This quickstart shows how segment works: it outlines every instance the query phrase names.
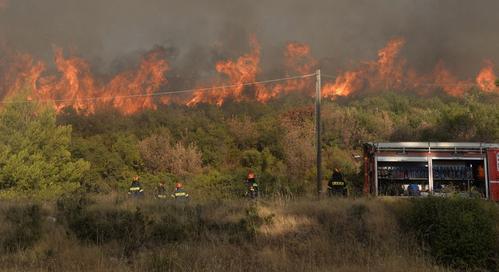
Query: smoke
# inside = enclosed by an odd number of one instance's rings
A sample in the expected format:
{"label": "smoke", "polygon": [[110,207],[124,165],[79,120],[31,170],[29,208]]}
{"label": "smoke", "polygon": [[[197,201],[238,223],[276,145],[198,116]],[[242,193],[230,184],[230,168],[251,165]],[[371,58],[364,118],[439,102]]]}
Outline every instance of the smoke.
{"label": "smoke", "polygon": [[496,13],[499,8],[499,0],[464,1],[452,0],[333,0],[309,1],[297,0],[253,1],[213,0],[209,1],[179,0],[14,0],[10,1],[0,0],[0,43],[5,47],[29,53],[43,60],[51,60],[53,56],[53,45],[58,46],[82,56],[100,71],[112,71],[123,65],[123,59],[139,60],[137,56],[158,45],[168,49],[170,62],[175,69],[173,75],[182,73],[188,77],[199,77],[213,72],[213,63],[222,58],[233,58],[249,51],[248,38],[253,32],[262,44],[262,67],[268,72],[282,68],[282,49],[288,40],[309,43],[315,57],[319,59],[323,70],[333,74],[361,60],[376,58],[376,50],[383,47],[390,38],[397,36],[404,37],[407,42],[402,53],[410,65],[423,72],[431,71],[440,59],[460,78],[470,78],[475,75],[484,59],[499,63],[499,18]]}

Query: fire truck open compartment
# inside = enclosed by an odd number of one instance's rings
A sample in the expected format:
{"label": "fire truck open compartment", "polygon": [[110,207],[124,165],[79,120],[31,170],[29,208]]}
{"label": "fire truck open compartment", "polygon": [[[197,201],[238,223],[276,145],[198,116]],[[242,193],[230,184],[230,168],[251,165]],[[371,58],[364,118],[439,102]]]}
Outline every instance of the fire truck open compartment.
{"label": "fire truck open compartment", "polygon": [[408,186],[417,186],[419,195],[446,195],[454,193],[491,199],[499,201],[499,184],[498,180],[499,174],[499,144],[473,143],[445,143],[423,142],[399,142],[395,143],[366,143],[364,147],[365,173],[364,192],[378,196],[409,196]]}
{"label": "fire truck open compartment", "polygon": [[443,193],[451,191],[466,192],[478,194],[483,198],[487,197],[487,194],[484,171],[485,159],[468,160],[464,159],[460,160],[438,159],[434,159],[432,164],[433,166],[433,191],[436,193]]}
{"label": "fire truck open compartment", "polygon": [[378,195],[393,196],[401,196],[407,194],[407,187],[411,184],[417,184],[420,189],[420,191],[425,192],[429,190],[428,167],[427,162],[403,161],[398,162],[386,161],[379,161],[377,166],[378,182]]}

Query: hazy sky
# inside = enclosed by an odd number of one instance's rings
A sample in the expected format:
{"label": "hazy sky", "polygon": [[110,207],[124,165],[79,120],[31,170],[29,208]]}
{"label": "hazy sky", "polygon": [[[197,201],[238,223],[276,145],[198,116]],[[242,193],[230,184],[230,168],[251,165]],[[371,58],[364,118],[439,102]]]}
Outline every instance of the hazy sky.
{"label": "hazy sky", "polygon": [[499,0],[466,1],[462,0],[328,0],[314,1],[294,0],[262,1],[208,0],[202,1],[179,0],[0,0],[0,39],[0,43],[45,59],[51,58],[53,45],[61,46],[78,54],[103,67],[111,67],[117,63],[116,59],[124,59],[159,45],[172,49],[171,54],[172,62],[188,67],[192,65],[207,66],[215,58],[234,57],[247,51],[247,36],[254,32],[262,44],[262,59],[270,64],[287,41],[307,42],[311,45],[314,55],[333,69],[344,66],[354,61],[374,58],[376,53],[392,36],[403,36],[408,41],[403,53],[412,65],[422,70],[431,69],[437,60],[442,59],[458,74],[465,77],[472,76],[486,57],[499,63]]}

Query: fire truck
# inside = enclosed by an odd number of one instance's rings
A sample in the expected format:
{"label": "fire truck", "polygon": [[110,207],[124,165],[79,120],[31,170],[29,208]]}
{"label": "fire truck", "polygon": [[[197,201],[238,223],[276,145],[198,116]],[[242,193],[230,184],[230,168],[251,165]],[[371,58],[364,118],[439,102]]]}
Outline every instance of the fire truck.
{"label": "fire truck", "polygon": [[462,142],[458,143],[444,142],[385,142],[379,143],[371,142],[364,144],[364,193],[377,196],[405,196],[414,195],[423,196],[430,195],[445,196],[451,194],[460,194],[478,197],[495,201],[499,201],[499,143],[482,143]]}

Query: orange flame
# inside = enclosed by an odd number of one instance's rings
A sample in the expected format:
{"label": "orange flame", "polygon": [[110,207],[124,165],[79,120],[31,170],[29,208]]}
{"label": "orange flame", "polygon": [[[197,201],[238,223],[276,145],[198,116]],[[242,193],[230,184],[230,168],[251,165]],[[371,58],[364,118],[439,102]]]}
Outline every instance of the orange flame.
{"label": "orange flame", "polygon": [[[175,99],[165,96],[154,100],[154,94],[160,91],[167,82],[166,74],[170,68],[161,49],[152,50],[144,55],[136,68],[119,73],[107,81],[103,81],[94,76],[88,63],[83,59],[75,56],[65,57],[62,49],[55,47],[54,54],[56,73],[52,74],[46,71],[45,63],[34,60],[30,55],[18,53],[6,54],[9,60],[0,67],[0,87],[3,91],[0,100],[12,95],[26,84],[30,85],[33,91],[29,98],[44,101],[52,101],[57,111],[70,106],[81,114],[91,114],[100,108],[111,106],[127,116],[146,109],[156,109],[159,103],[167,104],[173,102],[185,103],[190,106],[202,103],[212,103],[220,106],[228,100],[241,101],[256,100],[260,102],[266,102],[283,94],[294,92],[302,92],[312,96],[314,88],[312,78],[291,79],[283,82],[268,84],[253,84],[261,71],[260,65],[261,49],[256,37],[250,36],[250,51],[236,59],[220,61],[214,66],[220,77],[212,82],[211,87],[206,88],[200,87],[187,100]],[[332,82],[326,82],[323,87],[323,96],[330,98],[350,95],[363,90],[391,90],[408,89],[422,93],[432,91],[439,88],[451,95],[458,96],[464,94],[474,84],[469,80],[459,80],[442,62],[438,62],[431,74],[419,74],[414,70],[407,67],[407,61],[399,55],[406,41],[402,38],[394,38],[378,51],[376,60],[362,62],[356,69],[341,72]],[[304,43],[291,42],[287,44],[283,52],[285,76],[312,74],[319,62],[312,56],[310,46]],[[475,82],[480,89],[487,92],[497,91],[495,84],[496,78],[492,61],[485,61],[483,67],[476,77]]]}
{"label": "orange flame", "polygon": [[386,89],[393,88],[400,88],[402,84],[405,75],[404,70],[406,61],[398,57],[401,49],[405,43],[404,38],[395,38],[390,40],[385,47],[378,51],[378,59],[374,62],[370,61],[365,63],[358,68],[352,71],[347,71],[339,75],[333,83],[325,84],[323,92],[323,96],[327,97],[344,96],[350,95],[351,93],[359,91],[368,86],[373,89],[378,89],[382,88]]}
{"label": "orange flame", "polygon": [[[317,66],[318,62],[311,54],[311,50],[309,44],[295,42],[291,42],[286,45],[284,53],[285,62],[284,63],[287,72],[286,76],[311,74]],[[291,79],[281,83],[275,84],[270,91],[258,97],[258,101],[265,102],[282,94],[282,93],[286,93],[302,91],[308,91],[308,93],[313,94],[313,89],[311,85],[313,81],[305,78],[303,79]]]}
{"label": "orange flame", "polygon": [[285,59],[285,65],[288,71],[299,74],[309,74],[314,70],[318,63],[316,59],[311,55],[311,50],[309,44],[295,42],[291,42],[286,45],[286,49],[284,53]]}
{"label": "orange flame", "polygon": [[435,67],[433,74],[435,84],[443,89],[447,93],[453,96],[458,96],[463,95],[466,90],[466,86],[470,84],[464,81],[460,81],[447,69],[442,61],[439,61]]}
{"label": "orange flame", "polygon": [[378,61],[377,59],[376,67],[378,74],[376,79],[371,81],[372,86],[381,87],[378,84],[385,88],[400,88],[405,75],[404,76],[405,59],[398,58],[400,51],[405,44],[405,40],[402,38],[395,38],[388,42],[387,46],[378,52]]}
{"label": "orange flame", "polygon": [[484,91],[489,92],[497,91],[498,89],[495,83],[497,79],[497,78],[494,72],[494,67],[493,63],[489,60],[485,60],[487,61],[484,61],[484,67],[481,69],[476,78],[476,82],[480,89]]}
{"label": "orange flame", "polygon": [[[132,114],[145,109],[156,109],[156,105],[153,100],[153,94],[160,90],[161,86],[167,82],[165,73],[169,70],[169,66],[167,62],[163,57],[163,53],[159,48],[148,53],[143,57],[137,70],[133,71],[128,71],[120,74],[113,78],[103,89],[103,93],[110,98],[106,99],[116,108],[121,109],[124,114]],[[162,99],[163,104],[169,100]],[[129,97],[123,97],[124,95]]]}
{"label": "orange flame", "polygon": [[361,89],[363,85],[363,81],[361,77],[363,72],[359,71],[347,71],[337,77],[334,83],[329,83],[324,86],[322,92],[322,96],[329,97],[333,98],[337,96],[347,96],[356,91]]}
{"label": "orange flame", "polygon": [[[241,101],[247,99],[247,94],[245,94],[245,90],[247,90],[243,84],[256,81],[256,76],[260,70],[259,66],[260,60],[260,46],[254,35],[250,39],[250,44],[251,52],[240,57],[235,61],[231,60],[221,61],[216,64],[216,70],[228,78],[228,82],[216,82],[216,85],[231,85],[230,87],[214,88],[208,91],[200,90],[194,93],[193,97],[188,101],[187,105],[192,106],[202,102],[207,103],[214,103],[218,105],[222,105],[226,99],[231,98],[237,101]],[[260,85],[253,86],[257,94],[266,92],[264,86]]]}
{"label": "orange flame", "polygon": [[31,56],[27,54],[23,54],[15,52],[10,54],[7,59],[2,59],[3,72],[0,76],[0,84],[2,90],[1,95],[2,99],[15,95],[17,91],[23,90],[26,85],[34,89],[36,86],[36,82],[44,68],[43,62],[35,62]]}
{"label": "orange flame", "polygon": [[12,87],[7,88],[7,93],[4,97],[10,96],[24,84],[28,82],[32,89],[32,98],[44,101],[54,101],[57,112],[66,107],[72,107],[78,112],[87,114],[94,113],[97,108],[111,105],[124,114],[129,115],[145,109],[156,109],[152,94],[160,90],[161,86],[167,82],[165,74],[169,68],[168,63],[163,58],[161,50],[157,49],[148,53],[143,57],[137,70],[128,71],[118,74],[105,84],[96,81],[87,62],[81,58],[75,57],[65,58],[62,49],[55,48],[55,63],[59,75],[42,76],[46,66],[40,62],[34,62],[29,55],[17,55],[15,63],[18,63],[7,77],[14,78]]}
{"label": "orange flame", "polygon": [[[474,84],[467,80],[460,80],[449,71],[441,61],[437,63],[431,75],[419,75],[412,69],[406,67],[406,60],[398,56],[406,41],[401,38],[396,38],[389,41],[385,47],[378,51],[378,58],[376,62],[366,62],[357,69],[339,74],[334,82],[325,84],[323,90],[323,96],[333,98],[337,96],[347,96],[358,91],[365,89],[377,90],[380,89],[391,89],[395,90],[406,89],[414,90],[422,93],[439,88],[450,95],[457,96],[462,95]],[[484,91],[492,91],[497,90],[495,83],[496,77],[493,71],[493,65],[489,60],[478,75],[476,81],[479,88]]]}
{"label": "orange flame", "polygon": [[64,107],[71,106],[78,112],[85,112],[94,113],[96,104],[84,100],[89,97],[93,97],[99,93],[96,90],[96,84],[90,71],[89,65],[83,59],[75,57],[67,59],[64,57],[62,48],[55,48],[55,61],[56,67],[61,77],[52,76],[39,78],[37,80],[39,83],[36,89],[34,87],[34,95],[43,100],[55,100],[56,109],[59,111]]}
{"label": "orange flame", "polygon": [[[251,52],[240,57],[235,61],[230,60],[217,62],[216,71],[228,77],[228,82],[216,82],[216,85],[233,85],[230,87],[214,88],[208,91],[204,90],[197,91],[186,105],[192,106],[201,103],[214,103],[220,106],[229,98],[236,101],[251,100],[253,95],[256,100],[263,103],[268,101],[273,98],[277,97],[282,93],[288,93],[294,91],[301,91],[307,89],[310,85],[311,81],[306,79],[295,79],[289,80],[281,84],[275,84],[268,88],[260,84],[249,86],[243,86],[243,84],[257,81],[257,76],[260,71],[259,65],[260,61],[260,45],[253,35],[250,40]],[[300,43],[288,43],[284,53],[286,70],[294,75],[299,74],[310,74],[318,63],[311,55],[310,47],[306,44]]]}

